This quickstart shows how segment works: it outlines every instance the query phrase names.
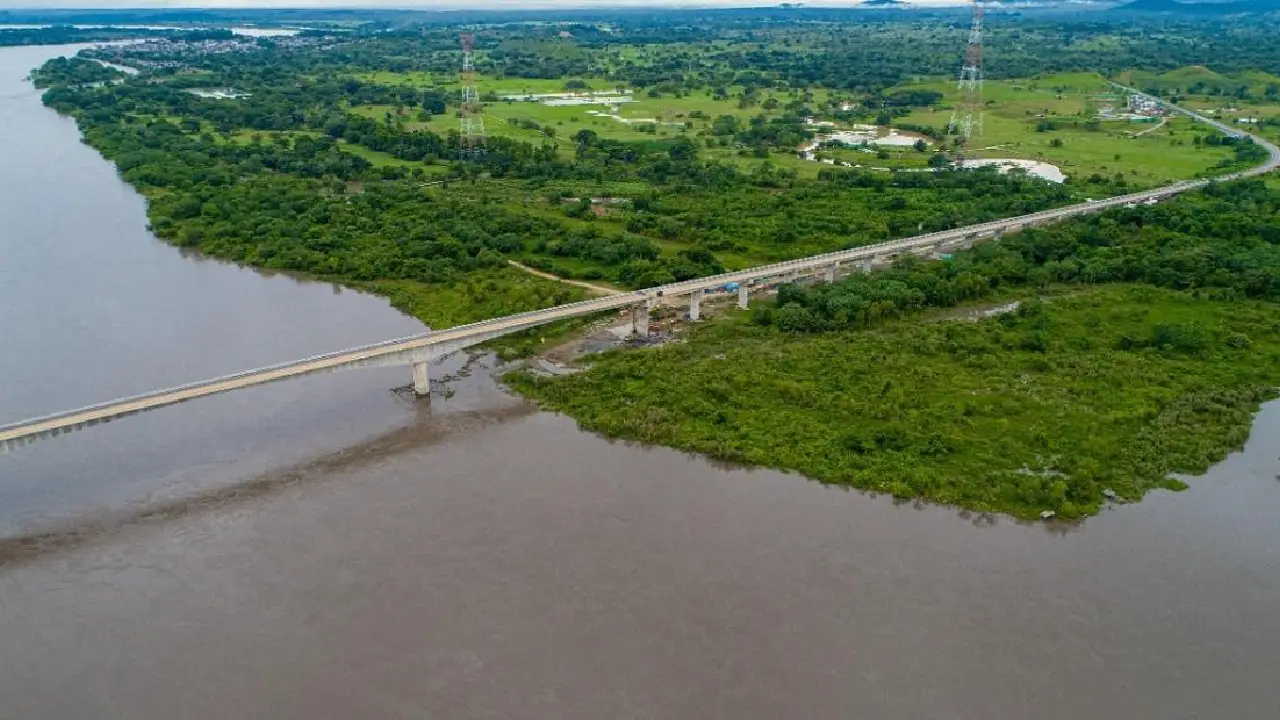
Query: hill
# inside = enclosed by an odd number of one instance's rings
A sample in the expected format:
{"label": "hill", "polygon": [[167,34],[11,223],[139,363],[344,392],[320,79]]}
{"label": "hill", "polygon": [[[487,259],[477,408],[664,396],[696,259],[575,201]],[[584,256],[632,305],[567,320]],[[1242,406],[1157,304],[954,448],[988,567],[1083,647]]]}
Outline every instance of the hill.
{"label": "hill", "polygon": [[1132,2],[1118,6],[1113,10],[1127,12],[1150,12],[1207,15],[1226,15],[1280,12],[1280,0],[1239,0],[1223,2],[1180,2],[1176,0],[1135,0]]}
{"label": "hill", "polygon": [[1137,70],[1121,72],[1116,79],[1128,85],[1158,92],[1178,91],[1193,94],[1233,95],[1244,98],[1250,95],[1257,97],[1267,96],[1269,88],[1280,84],[1280,77],[1256,70],[1235,73],[1221,74],[1200,65],[1195,65],[1176,69],[1163,73],[1155,73]]}

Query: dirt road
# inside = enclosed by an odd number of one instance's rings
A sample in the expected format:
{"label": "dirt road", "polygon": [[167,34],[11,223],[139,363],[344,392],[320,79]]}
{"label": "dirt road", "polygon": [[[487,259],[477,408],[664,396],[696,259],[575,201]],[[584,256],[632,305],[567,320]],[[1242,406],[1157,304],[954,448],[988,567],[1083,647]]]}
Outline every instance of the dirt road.
{"label": "dirt road", "polygon": [[562,278],[553,274],[541,271],[512,260],[507,260],[510,265],[523,271],[536,276],[583,288],[593,293],[601,295],[616,295],[621,294],[621,291],[607,287],[576,280]]}

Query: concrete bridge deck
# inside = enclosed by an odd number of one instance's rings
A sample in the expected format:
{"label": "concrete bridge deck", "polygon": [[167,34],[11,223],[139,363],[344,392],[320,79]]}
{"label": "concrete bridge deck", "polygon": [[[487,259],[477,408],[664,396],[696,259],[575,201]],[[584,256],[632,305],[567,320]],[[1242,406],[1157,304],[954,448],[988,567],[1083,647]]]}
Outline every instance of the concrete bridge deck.
{"label": "concrete bridge deck", "polygon": [[[133,414],[208,396],[295,377],[350,368],[385,365],[412,365],[415,391],[420,395],[429,392],[428,363],[439,357],[510,334],[559,320],[631,307],[636,331],[647,330],[648,312],[659,299],[689,296],[691,318],[697,320],[702,293],[733,283],[739,284],[739,304],[746,307],[749,284],[763,280],[792,279],[820,273],[833,280],[842,263],[861,262],[868,271],[872,262],[889,260],[904,253],[938,251],[951,246],[966,246],[983,239],[1104,209],[1162,199],[1216,182],[1260,175],[1280,167],[1280,148],[1266,140],[1185,109],[1168,107],[1229,134],[1247,136],[1269,151],[1268,161],[1258,167],[1210,180],[1185,181],[1159,188],[980,224],[905,238],[641,290],[585,300],[552,308],[511,315],[257,369],[0,426],[0,453],[36,440]],[[1126,91],[1140,94],[1128,87],[1114,85]]]}

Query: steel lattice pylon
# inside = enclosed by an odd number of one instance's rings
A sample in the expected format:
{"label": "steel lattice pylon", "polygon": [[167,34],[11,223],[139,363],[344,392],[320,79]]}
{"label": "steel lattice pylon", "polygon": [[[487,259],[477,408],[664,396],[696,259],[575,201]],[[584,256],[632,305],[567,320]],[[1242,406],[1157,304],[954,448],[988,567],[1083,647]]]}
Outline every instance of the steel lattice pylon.
{"label": "steel lattice pylon", "polygon": [[460,137],[464,156],[472,156],[483,152],[485,140],[485,133],[483,117],[483,107],[476,89],[473,52],[473,35],[463,32],[460,36],[463,51],[462,64],[462,93],[460,109]]}
{"label": "steel lattice pylon", "polygon": [[962,166],[966,155],[972,155],[971,141],[982,136],[983,37],[984,8],[979,0],[974,0],[970,33],[959,78],[958,88],[964,96],[953,111],[949,124],[948,133],[956,139],[956,165]]}

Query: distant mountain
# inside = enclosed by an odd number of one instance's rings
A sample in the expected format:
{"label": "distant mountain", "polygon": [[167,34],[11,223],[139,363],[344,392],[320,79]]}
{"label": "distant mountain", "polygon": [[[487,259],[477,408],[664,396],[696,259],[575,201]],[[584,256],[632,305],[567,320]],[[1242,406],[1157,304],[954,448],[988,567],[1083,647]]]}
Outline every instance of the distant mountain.
{"label": "distant mountain", "polygon": [[859,7],[874,8],[905,8],[910,6],[910,4],[901,0],[865,0]]}
{"label": "distant mountain", "polygon": [[1222,15],[1267,13],[1280,11],[1280,0],[1240,0],[1221,2],[1181,2],[1177,0],[1135,0],[1129,3],[1116,7],[1115,11],[1172,13],[1198,15]]}

